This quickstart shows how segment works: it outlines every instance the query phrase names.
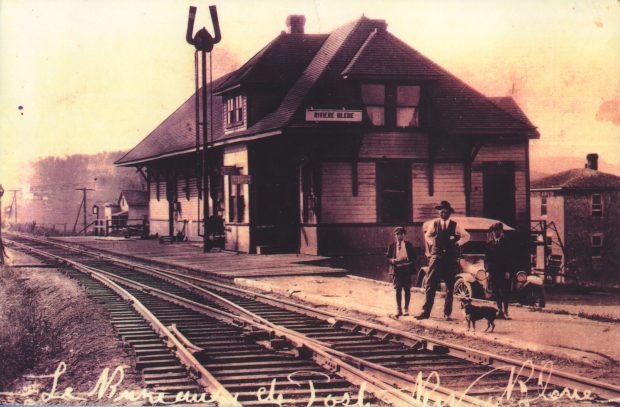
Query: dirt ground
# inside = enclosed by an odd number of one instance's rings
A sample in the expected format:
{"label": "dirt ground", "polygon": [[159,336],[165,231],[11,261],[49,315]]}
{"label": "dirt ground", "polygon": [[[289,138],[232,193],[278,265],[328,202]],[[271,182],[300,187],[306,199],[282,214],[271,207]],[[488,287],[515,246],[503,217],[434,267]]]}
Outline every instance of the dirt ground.
{"label": "dirt ground", "polygon": [[[7,386],[0,390],[0,404],[115,404],[109,400],[99,402],[91,398],[87,400],[45,399],[45,394],[53,389],[53,378],[48,377],[66,365],[66,373],[62,374],[57,382],[56,394],[61,395],[69,385],[73,390],[73,394],[81,396],[93,388],[105,368],[110,368],[110,376],[118,366],[125,366],[121,389],[137,389],[143,387],[140,374],[136,372],[131,356],[114,333],[105,311],[100,305],[87,297],[86,292],[74,281],[53,268],[23,267],[11,267],[11,265],[34,265],[39,261],[20,253],[10,250],[9,264],[0,268],[0,278],[3,284],[0,289],[0,329],[3,333],[1,346],[17,346],[26,342],[24,338],[36,330],[46,332],[38,342],[43,345],[43,349],[36,349],[37,356],[33,367],[29,368]],[[20,296],[28,296],[27,303],[34,307],[34,312],[27,314],[30,321],[15,321],[15,312],[20,310],[11,307],[20,304]],[[25,331],[16,327],[27,326]],[[5,315],[12,310],[13,316]]]}

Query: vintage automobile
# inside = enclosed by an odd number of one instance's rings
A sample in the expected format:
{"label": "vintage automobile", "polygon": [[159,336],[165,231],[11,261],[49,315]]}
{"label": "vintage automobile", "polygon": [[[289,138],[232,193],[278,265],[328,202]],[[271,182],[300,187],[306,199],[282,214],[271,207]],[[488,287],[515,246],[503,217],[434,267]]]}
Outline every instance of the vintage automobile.
{"label": "vintage automobile", "polygon": [[[468,297],[482,299],[492,299],[494,294],[490,282],[489,273],[485,270],[484,261],[485,245],[490,237],[489,232],[490,226],[498,221],[493,219],[473,217],[457,217],[450,217],[457,222],[470,233],[471,237],[470,241],[462,247],[458,261],[459,269],[455,280],[454,291],[454,296]],[[542,277],[531,274],[530,261],[529,235],[517,231],[504,223],[504,232],[517,246],[515,251],[516,255],[514,261],[518,271],[515,275],[512,284],[512,290],[513,300],[525,305],[535,305],[541,308],[545,306],[545,297]],[[422,286],[428,270],[427,265],[419,270],[416,280],[416,286]],[[423,234],[431,226],[432,219],[423,224]],[[425,244],[425,253],[428,259],[432,248],[429,244]]]}

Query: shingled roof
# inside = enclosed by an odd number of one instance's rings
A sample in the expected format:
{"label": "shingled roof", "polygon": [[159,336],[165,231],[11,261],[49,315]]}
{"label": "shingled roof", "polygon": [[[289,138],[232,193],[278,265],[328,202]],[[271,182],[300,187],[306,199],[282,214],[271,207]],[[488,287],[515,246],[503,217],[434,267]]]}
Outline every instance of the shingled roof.
{"label": "shingled roof", "polygon": [[[511,98],[487,98],[388,32],[384,21],[361,17],[325,35],[297,34],[281,34],[240,68],[214,82],[213,119],[214,133],[212,137],[216,144],[240,141],[249,136],[279,134],[283,129],[308,125],[304,119],[304,113],[311,99],[315,100],[320,89],[335,89],[349,78],[407,78],[427,83],[425,89],[440,123],[442,132],[458,134],[496,134],[517,133],[532,138],[540,137],[536,129]],[[195,147],[195,99],[192,95],[187,101],[126,155],[117,161],[118,165],[134,165],[163,157],[191,152]],[[222,98],[218,94],[239,86],[284,86],[284,95],[276,108],[245,130],[224,134],[222,122]],[[333,101],[339,96],[332,95]]]}
{"label": "shingled roof", "polygon": [[216,94],[239,85],[244,86],[268,86],[289,87],[299,76],[323,44],[327,38],[328,34],[318,34],[282,33],[241,67],[230,75],[227,79],[213,89]]}
{"label": "shingled roof", "polygon": [[620,190],[620,177],[612,174],[602,172],[588,168],[581,168],[579,169],[573,169],[550,175],[532,182],[531,190],[542,189],[558,189],[575,190],[584,189],[591,190],[595,189],[604,190]]}

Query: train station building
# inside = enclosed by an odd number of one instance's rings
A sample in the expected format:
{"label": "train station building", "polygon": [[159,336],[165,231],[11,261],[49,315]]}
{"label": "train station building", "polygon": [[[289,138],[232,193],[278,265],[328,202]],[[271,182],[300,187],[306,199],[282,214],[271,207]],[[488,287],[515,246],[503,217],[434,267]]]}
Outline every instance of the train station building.
{"label": "train station building", "polygon": [[[435,216],[434,206],[441,200],[449,200],[459,215],[490,217],[529,231],[529,141],[540,135],[512,98],[484,96],[391,34],[385,21],[362,17],[327,34],[305,34],[303,16],[288,16],[288,30],[275,38],[240,68],[214,81],[209,142],[207,151],[208,205],[210,216],[223,218],[225,249],[252,253],[283,252],[332,255],[383,250],[395,225],[405,225],[414,244],[422,246],[421,223]],[[193,95],[115,164],[139,168],[148,182],[150,233],[165,236],[183,232],[189,239],[198,240],[203,232],[200,172],[196,147],[196,99]]]}

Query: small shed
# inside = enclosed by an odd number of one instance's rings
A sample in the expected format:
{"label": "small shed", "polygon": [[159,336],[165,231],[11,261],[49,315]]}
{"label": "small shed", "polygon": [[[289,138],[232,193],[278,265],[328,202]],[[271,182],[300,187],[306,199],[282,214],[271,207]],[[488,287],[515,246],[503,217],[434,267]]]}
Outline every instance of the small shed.
{"label": "small shed", "polygon": [[118,200],[118,206],[120,209],[121,213],[126,214],[127,219],[134,220],[145,220],[148,216],[148,205],[147,192],[139,190],[122,190]]}

